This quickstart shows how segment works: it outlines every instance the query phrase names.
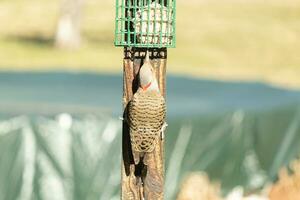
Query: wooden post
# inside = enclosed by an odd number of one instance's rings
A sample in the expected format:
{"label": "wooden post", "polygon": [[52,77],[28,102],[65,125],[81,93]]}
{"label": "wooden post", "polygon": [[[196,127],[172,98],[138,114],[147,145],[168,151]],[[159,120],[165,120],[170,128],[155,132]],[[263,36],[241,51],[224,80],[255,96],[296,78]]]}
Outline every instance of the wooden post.
{"label": "wooden post", "polygon": [[[130,141],[129,131],[127,123],[123,120],[122,150],[122,165],[121,169],[122,173],[121,198],[123,200],[163,200],[164,196],[163,188],[164,186],[164,139],[160,140],[154,151],[149,156],[149,164],[146,166],[142,164],[136,165],[134,164]],[[146,53],[147,49],[135,48],[125,48],[124,51],[123,98],[123,104],[124,112],[125,114],[127,105],[138,88],[138,80],[137,75],[141,66],[142,66]],[[166,78],[165,80],[166,72],[167,48],[161,49],[148,49],[150,54],[150,59],[156,73],[157,78],[160,90],[165,97],[165,92]]]}

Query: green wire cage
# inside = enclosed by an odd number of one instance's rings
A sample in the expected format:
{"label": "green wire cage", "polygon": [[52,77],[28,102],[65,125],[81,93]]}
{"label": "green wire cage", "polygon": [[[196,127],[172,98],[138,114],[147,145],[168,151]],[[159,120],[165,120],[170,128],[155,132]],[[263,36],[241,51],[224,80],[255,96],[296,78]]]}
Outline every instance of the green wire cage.
{"label": "green wire cage", "polygon": [[115,46],[131,47],[154,48],[175,47],[176,43],[176,29],[175,25],[176,7],[176,0],[116,0],[116,7],[115,30]]}

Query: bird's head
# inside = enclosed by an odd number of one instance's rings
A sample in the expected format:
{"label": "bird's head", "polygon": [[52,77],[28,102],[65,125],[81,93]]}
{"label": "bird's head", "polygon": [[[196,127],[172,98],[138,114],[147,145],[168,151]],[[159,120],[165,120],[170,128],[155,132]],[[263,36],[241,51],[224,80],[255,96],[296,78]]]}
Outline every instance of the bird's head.
{"label": "bird's head", "polygon": [[140,86],[144,91],[149,90],[154,90],[159,91],[159,90],[155,74],[152,66],[150,62],[149,55],[148,51],[147,50],[146,57],[144,63],[140,69],[139,74]]}

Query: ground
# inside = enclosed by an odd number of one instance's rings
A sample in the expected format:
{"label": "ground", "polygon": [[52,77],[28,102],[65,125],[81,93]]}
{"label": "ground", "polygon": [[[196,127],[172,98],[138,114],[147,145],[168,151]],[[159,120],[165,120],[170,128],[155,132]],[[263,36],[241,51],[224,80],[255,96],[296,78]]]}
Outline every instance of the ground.
{"label": "ground", "polygon": [[[177,49],[169,49],[168,68],[168,74],[183,74],[212,79],[264,81],[286,87],[300,88],[300,36],[300,0],[268,0],[264,1],[252,0],[191,0],[187,1],[178,1],[177,10]],[[114,27],[114,0],[86,0],[84,7],[82,25],[83,45],[81,49],[73,51],[56,50],[53,46],[53,38],[59,12],[60,0],[1,0],[0,5],[0,60],[0,70],[56,70],[87,71],[112,73],[121,72],[122,62],[122,49],[113,47]]]}

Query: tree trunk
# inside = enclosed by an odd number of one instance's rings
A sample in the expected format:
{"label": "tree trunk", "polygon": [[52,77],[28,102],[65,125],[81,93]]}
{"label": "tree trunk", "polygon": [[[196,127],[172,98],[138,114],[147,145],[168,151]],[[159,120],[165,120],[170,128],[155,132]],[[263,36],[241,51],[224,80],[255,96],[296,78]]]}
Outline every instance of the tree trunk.
{"label": "tree trunk", "polygon": [[[127,124],[124,120],[123,124],[122,165],[122,189],[121,200],[163,200],[164,196],[163,190],[164,184],[164,139],[160,140],[154,151],[149,156],[149,164],[146,166],[142,164],[136,165],[134,164],[129,135],[129,129]],[[123,100],[124,114],[126,111],[126,106],[138,88],[138,80],[137,75],[145,57],[146,53],[146,49],[136,48],[124,48],[124,67]],[[149,50],[151,62],[155,70],[158,82],[161,93],[165,96],[165,77],[166,71],[167,49],[151,49]]]}
{"label": "tree trunk", "polygon": [[80,35],[80,22],[83,0],[63,0],[61,8],[61,12],[60,17],[58,21],[57,29],[55,39],[55,46],[59,48],[68,49],[75,49],[80,47],[81,38]]}

